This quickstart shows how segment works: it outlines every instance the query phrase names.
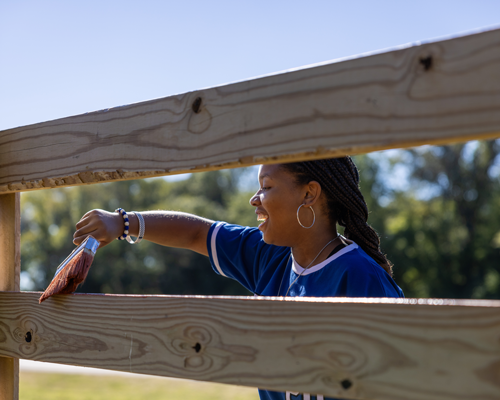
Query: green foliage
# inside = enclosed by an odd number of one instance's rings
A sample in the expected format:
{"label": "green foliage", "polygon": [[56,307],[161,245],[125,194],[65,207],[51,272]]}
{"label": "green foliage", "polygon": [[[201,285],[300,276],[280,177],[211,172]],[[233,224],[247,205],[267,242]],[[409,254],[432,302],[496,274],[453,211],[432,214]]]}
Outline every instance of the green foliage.
{"label": "green foliage", "polygon": [[[404,151],[400,151],[390,170],[382,174],[378,163],[371,157],[364,156],[357,159],[360,166],[365,193],[371,210],[370,221],[381,236],[382,249],[395,265],[394,272],[397,283],[402,287],[407,297],[490,298],[500,298],[500,228],[498,222],[500,218],[500,182],[497,168],[500,149],[500,141],[487,141],[449,146],[427,147]],[[404,165],[408,172],[412,185],[405,189],[388,190],[387,177],[396,166]],[[384,197],[391,199],[382,207],[379,200]]]}
{"label": "green foliage", "polygon": [[[500,206],[500,140],[439,147],[428,147],[355,157],[361,176],[361,187],[370,211],[369,222],[381,236],[382,249],[394,264],[395,279],[408,297],[500,298]],[[257,224],[253,206],[249,206],[249,199],[257,188],[256,168],[195,173],[188,179],[177,182],[168,182],[160,178],[23,193],[22,198],[22,261],[23,277],[30,276],[34,289],[43,290],[51,279],[56,267],[73,250],[72,237],[75,224],[86,211],[96,208],[112,210],[120,206],[128,210],[168,209],[190,212],[212,219],[252,226]],[[234,281],[220,277],[213,272],[206,257],[180,249],[171,249],[145,242],[135,246],[117,241],[98,251],[86,283],[78,290],[85,292],[124,293],[202,294],[249,295],[247,291]]]}
{"label": "green foliage", "polygon": [[[251,226],[256,224],[255,214],[248,202],[251,194],[238,189],[237,178],[244,172],[216,171],[193,175],[184,181],[168,182],[160,178],[132,181],[23,193],[22,198],[22,269],[28,273],[33,283],[33,289],[42,290],[48,285],[57,266],[73,250],[72,236],[76,222],[89,210],[97,208],[113,210],[119,206],[129,211],[138,210],[168,209],[194,213],[214,220],[225,220],[229,222],[243,221]],[[93,293],[164,294],[249,295],[245,289],[230,279],[220,277],[213,272],[207,257],[186,250],[166,248],[146,241],[136,246],[117,241],[98,251],[87,280],[77,291]]]}

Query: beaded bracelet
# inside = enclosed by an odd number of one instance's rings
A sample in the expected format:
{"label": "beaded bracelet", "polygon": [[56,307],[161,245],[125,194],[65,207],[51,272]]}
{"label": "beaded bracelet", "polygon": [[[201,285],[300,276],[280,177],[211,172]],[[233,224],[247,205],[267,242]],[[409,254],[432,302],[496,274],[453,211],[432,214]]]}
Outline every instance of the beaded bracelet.
{"label": "beaded bracelet", "polygon": [[125,210],[121,208],[118,208],[114,211],[117,212],[123,217],[124,223],[124,234],[117,238],[117,240],[125,240],[127,237],[129,233],[129,220],[127,214]]}
{"label": "beaded bracelet", "polygon": [[140,242],[143,239],[145,230],[145,224],[143,216],[138,212],[134,211],[132,211],[137,217],[139,224],[139,232],[136,240],[134,242],[130,236],[127,236],[126,239],[130,244],[136,244]]}

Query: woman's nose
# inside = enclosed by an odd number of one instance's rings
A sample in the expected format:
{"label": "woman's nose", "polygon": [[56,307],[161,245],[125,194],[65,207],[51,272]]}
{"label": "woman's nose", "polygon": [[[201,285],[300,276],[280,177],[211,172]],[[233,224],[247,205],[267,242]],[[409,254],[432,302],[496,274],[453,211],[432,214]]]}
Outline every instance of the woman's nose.
{"label": "woman's nose", "polygon": [[259,197],[257,193],[251,197],[249,202],[252,206],[256,207],[261,204],[260,199],[260,195]]}

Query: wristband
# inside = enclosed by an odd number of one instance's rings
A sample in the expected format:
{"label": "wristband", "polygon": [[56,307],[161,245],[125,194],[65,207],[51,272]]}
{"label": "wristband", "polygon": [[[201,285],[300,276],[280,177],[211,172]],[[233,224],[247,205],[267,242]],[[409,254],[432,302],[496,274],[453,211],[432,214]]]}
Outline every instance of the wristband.
{"label": "wristband", "polygon": [[135,244],[139,243],[143,239],[145,231],[145,224],[143,216],[138,212],[134,211],[132,211],[137,217],[139,224],[139,232],[136,240],[134,242],[130,236],[127,236],[126,239],[130,244]]}

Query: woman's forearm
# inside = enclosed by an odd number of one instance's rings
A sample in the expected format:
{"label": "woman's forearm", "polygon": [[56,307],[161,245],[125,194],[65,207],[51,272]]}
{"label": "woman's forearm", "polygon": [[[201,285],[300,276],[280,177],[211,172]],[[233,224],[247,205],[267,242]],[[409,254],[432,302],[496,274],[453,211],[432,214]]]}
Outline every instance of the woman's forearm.
{"label": "woman's forearm", "polygon": [[[141,213],[145,222],[145,228],[144,239],[165,246],[189,249],[208,256],[206,243],[208,232],[213,221],[190,214],[180,212],[164,211],[147,211]],[[92,210],[85,214],[77,224],[73,243],[78,244],[82,242],[86,236],[91,235],[100,242],[100,247],[107,245],[124,233],[124,221],[121,215],[116,212],[112,213],[104,210]],[[138,237],[139,229],[138,217],[133,213],[128,213],[129,221],[129,235]]]}
{"label": "woman's forearm", "polygon": [[[209,230],[214,221],[209,220],[195,215],[181,212],[165,211],[147,211],[141,213],[145,222],[145,228],[144,239],[165,246],[189,249],[208,256],[206,243]],[[133,213],[129,213],[130,227],[130,234],[137,237],[139,230],[139,225],[137,216]]]}

